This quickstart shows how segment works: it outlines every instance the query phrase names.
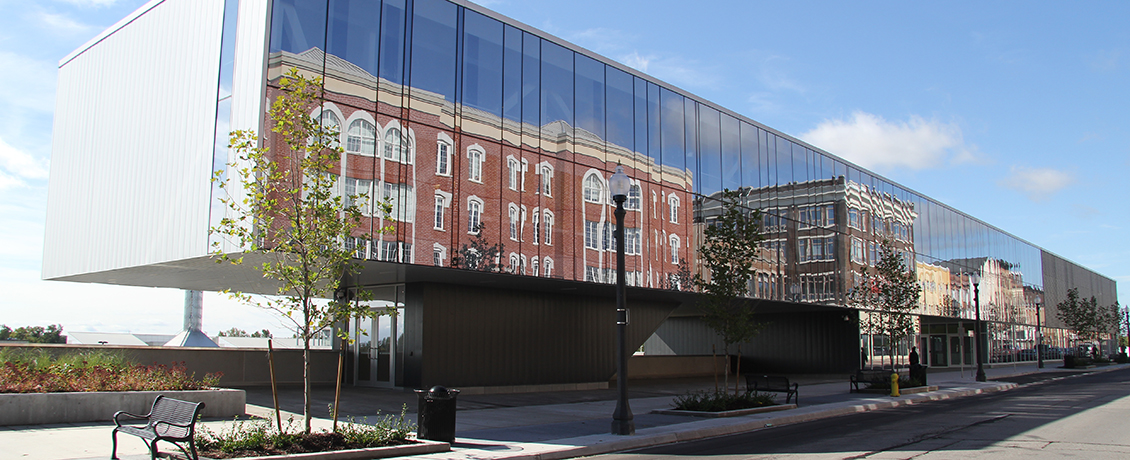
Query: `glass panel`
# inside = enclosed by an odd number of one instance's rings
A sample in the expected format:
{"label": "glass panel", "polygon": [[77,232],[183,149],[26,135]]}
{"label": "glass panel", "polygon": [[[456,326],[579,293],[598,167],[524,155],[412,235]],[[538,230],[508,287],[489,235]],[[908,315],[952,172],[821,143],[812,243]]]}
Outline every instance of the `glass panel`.
{"label": "glass panel", "polygon": [[541,113],[542,126],[547,125],[556,121],[562,121],[570,127],[574,126],[573,121],[574,80],[573,71],[573,52],[560,46],[544,40],[542,44]]}
{"label": "glass panel", "polygon": [[792,143],[783,137],[773,136],[776,146],[776,169],[778,174],[776,184],[780,185],[793,182],[794,178],[793,174]]}
{"label": "glass panel", "polygon": [[443,0],[416,0],[413,9],[411,67],[412,65],[412,87],[440,94],[448,101],[455,101],[457,29],[457,17],[458,9],[455,5]]}
{"label": "glass panel", "polygon": [[[647,81],[637,77],[634,81],[634,137],[635,141],[634,150],[640,153],[645,157],[649,157],[648,143],[649,129],[648,121],[649,115],[647,95]],[[650,164],[645,161],[637,163],[637,168],[641,174],[638,177],[642,179],[647,179],[647,174],[650,170]],[[648,194],[647,189],[643,193]]]}
{"label": "glass panel", "polygon": [[723,188],[731,190],[737,190],[741,187],[742,177],[742,162],[740,124],[736,118],[722,114],[721,119],[721,136]]}
{"label": "glass panel", "polygon": [[541,94],[540,85],[541,55],[540,51],[541,41],[539,37],[523,32],[522,91],[523,144],[528,145],[536,149],[540,146],[540,124],[541,107],[540,102]]}
{"label": "glass panel", "polygon": [[462,103],[466,106],[485,111],[497,117],[501,117],[502,94],[503,46],[503,28],[501,23],[470,10],[465,10],[464,25],[464,33]]}
{"label": "glass panel", "polygon": [[607,81],[607,139],[610,144],[625,148],[630,152],[634,151],[634,122],[633,77],[625,72],[611,67],[606,67]]}
{"label": "glass panel", "polygon": [[652,166],[656,169],[652,169],[654,180],[660,180],[658,173],[660,172],[658,168],[661,164],[661,140],[662,136],[661,121],[661,115],[662,111],[661,106],[660,90],[659,86],[653,83],[647,83],[647,111],[648,135],[647,150]]}
{"label": "glass panel", "polygon": [[605,139],[604,122],[604,100],[605,96],[604,85],[604,64],[583,55],[575,55],[576,68],[575,79],[575,110],[577,127],[595,135],[601,140]]}
{"label": "glass panel", "polygon": [[274,3],[273,11],[270,52],[275,53],[283,51],[298,54],[314,48],[324,51],[325,47],[326,2],[316,0],[279,0]]}
{"label": "glass panel", "polygon": [[685,134],[684,105],[682,96],[665,89],[661,89],[662,107],[661,123],[662,149],[662,164],[665,174],[677,173],[681,175],[686,166],[684,138]]}
{"label": "glass panel", "polygon": [[405,0],[384,0],[381,18],[380,62],[379,77],[398,84],[402,83],[404,75],[404,51],[405,23]]}
{"label": "glass panel", "polygon": [[722,185],[721,132],[719,112],[713,108],[699,104],[699,122],[698,126],[700,165],[700,176],[694,178],[699,185],[699,193],[708,196],[721,191]]}
{"label": "glass panel", "polygon": [[507,25],[505,28],[503,66],[504,64],[503,87],[503,116],[508,119],[521,122],[522,104],[522,32],[517,28]]}
{"label": "glass panel", "polygon": [[741,173],[741,186],[749,188],[758,188],[762,186],[760,175],[758,141],[759,129],[754,126],[744,122],[740,122],[741,148],[741,162],[743,166]]}
{"label": "glass panel", "polygon": [[[698,104],[692,99],[686,98],[684,103],[685,117],[685,139],[686,177],[683,183],[683,190],[692,190],[696,192],[700,192],[699,185],[700,181],[699,176],[699,169],[697,153],[697,112],[696,107]],[[686,182],[691,182],[691,184],[686,184]]]}
{"label": "glass panel", "polygon": [[359,67],[375,78],[378,70],[377,57],[378,29],[371,24],[380,20],[380,3],[366,0],[332,0],[329,5],[330,17],[327,45],[328,53],[341,58]]}

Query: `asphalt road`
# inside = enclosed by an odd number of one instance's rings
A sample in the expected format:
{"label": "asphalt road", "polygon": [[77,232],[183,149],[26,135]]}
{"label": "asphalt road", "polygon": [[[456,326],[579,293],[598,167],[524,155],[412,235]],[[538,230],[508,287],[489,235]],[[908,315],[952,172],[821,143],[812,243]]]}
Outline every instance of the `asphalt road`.
{"label": "asphalt road", "polygon": [[628,460],[661,459],[672,457],[708,457],[714,460],[757,458],[780,459],[1023,459],[1027,460],[1072,458],[1089,459],[1130,459],[1130,369],[1078,376],[1070,373],[1049,373],[1003,380],[1027,385],[1010,391],[864,413],[781,427],[772,427],[743,434],[664,446],[626,453],[600,456],[604,459]]}

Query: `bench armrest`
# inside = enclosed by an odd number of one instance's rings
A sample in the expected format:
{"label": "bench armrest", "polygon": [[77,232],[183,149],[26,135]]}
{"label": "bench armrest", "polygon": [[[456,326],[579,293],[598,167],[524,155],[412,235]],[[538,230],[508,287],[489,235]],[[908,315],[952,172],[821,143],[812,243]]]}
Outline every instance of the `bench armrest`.
{"label": "bench armrest", "polygon": [[130,413],[123,411],[119,411],[114,414],[113,419],[117,427],[123,426],[119,417],[125,417],[131,419],[138,419],[147,420],[150,418],[150,414],[143,415],[139,415]]}

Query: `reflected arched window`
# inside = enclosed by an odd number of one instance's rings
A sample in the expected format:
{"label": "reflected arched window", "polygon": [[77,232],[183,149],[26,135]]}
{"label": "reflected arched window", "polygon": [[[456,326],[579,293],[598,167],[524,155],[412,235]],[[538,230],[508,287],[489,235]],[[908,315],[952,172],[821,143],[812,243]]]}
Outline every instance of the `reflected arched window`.
{"label": "reflected arched window", "polygon": [[409,151],[409,144],[408,140],[403,134],[402,130],[398,128],[389,128],[385,135],[384,154],[384,158],[395,161],[407,163],[411,162]]}
{"label": "reflected arched window", "polygon": [[[318,118],[319,124],[328,132],[326,133],[335,132],[340,133],[340,129],[341,123],[339,117],[332,111],[327,109],[323,109]],[[332,148],[336,147],[340,140],[334,136],[327,136],[324,140],[325,144]]]}
{"label": "reflected arched window", "polygon": [[634,184],[630,186],[628,195],[627,200],[625,204],[625,208],[631,210],[639,210],[641,206],[641,202],[642,196],[641,188],[638,184]]}
{"label": "reflected arched window", "polygon": [[484,152],[477,148],[473,147],[468,150],[468,180],[480,183],[482,182],[482,173],[484,157]]}
{"label": "reflected arched window", "polygon": [[543,262],[542,269],[544,277],[548,277],[552,276],[553,260],[549,257],[545,257]]}
{"label": "reflected arched window", "polygon": [[443,140],[437,141],[436,175],[447,176],[451,176],[451,145],[447,142]]}
{"label": "reflected arched window", "polygon": [[542,224],[544,228],[545,237],[544,240],[544,244],[548,245],[552,245],[552,229],[554,221],[554,214],[549,210],[544,210],[543,215]]}
{"label": "reflected arched window", "polygon": [[358,119],[353,121],[350,125],[347,135],[346,151],[350,153],[354,153],[366,155],[374,155],[376,150],[376,143],[375,126],[366,120],[362,119]]}
{"label": "reflected arched window", "polygon": [[508,158],[508,185],[511,190],[518,190],[519,184],[519,177],[521,172],[519,163],[517,159],[510,157],[512,158]]}
{"label": "reflected arched window", "polygon": [[601,199],[603,195],[603,183],[599,177],[595,174],[589,174],[584,181],[583,192],[585,201],[595,203],[602,203]]}
{"label": "reflected arched window", "polygon": [[509,219],[510,239],[516,241],[519,239],[519,210],[516,204],[511,203],[509,206]]}
{"label": "reflected arched window", "polygon": [[680,201],[677,195],[672,194],[668,196],[669,210],[669,222],[678,224],[679,220],[679,209]]}
{"label": "reflected arched window", "polygon": [[670,255],[671,259],[671,263],[678,264],[679,262],[680,238],[676,235],[672,234],[669,238]]}
{"label": "reflected arched window", "polygon": [[539,277],[539,258],[535,256],[535,257],[532,258],[531,263],[531,275],[535,277]]}
{"label": "reflected arched window", "polygon": [[482,200],[481,200],[476,197],[471,197],[468,201],[468,233],[474,234],[478,234],[481,229],[481,216],[483,204]]}

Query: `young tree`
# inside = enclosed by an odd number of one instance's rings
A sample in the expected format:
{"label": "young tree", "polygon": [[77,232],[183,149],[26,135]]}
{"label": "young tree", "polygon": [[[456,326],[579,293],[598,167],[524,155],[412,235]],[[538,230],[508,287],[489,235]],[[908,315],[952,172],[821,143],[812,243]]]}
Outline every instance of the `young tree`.
{"label": "young tree", "polygon": [[41,326],[33,326],[19,327],[13,330],[5,325],[0,325],[0,340],[10,340],[25,341],[31,343],[55,343],[59,344],[66,343],[66,336],[62,336],[63,327],[60,325],[50,325],[45,328]]}
{"label": "young tree", "polygon": [[890,240],[885,239],[881,242],[879,260],[871,271],[865,269],[861,272],[862,282],[848,293],[848,303],[868,312],[863,325],[868,329],[881,331],[888,337],[888,355],[893,368],[896,352],[896,344],[914,333],[915,325],[913,311],[917,307],[922,291],[915,275],[907,266],[902,256],[894,247]]}
{"label": "young tree", "polygon": [[[701,289],[705,296],[705,301],[702,306],[705,313],[704,322],[722,338],[726,357],[732,344],[744,342],[755,336],[763,326],[755,317],[756,300],[749,298],[749,283],[755,273],[754,265],[758,258],[762,239],[760,211],[748,211],[741,202],[741,194],[736,191],[724,190],[718,198],[720,212],[712,222],[708,222],[703,231],[703,242],[698,251],[706,274],[694,274],[693,284]],[[728,389],[728,371],[723,386]],[[739,367],[741,357],[739,348]]]}
{"label": "young tree", "polygon": [[1093,296],[1088,299],[1080,298],[1077,287],[1068,290],[1066,299],[1057,304],[1056,316],[1061,321],[1073,332],[1078,340],[1090,341],[1099,339],[1102,334],[1109,333],[1118,326],[1120,320],[1119,309],[1117,302],[1113,305],[1105,307],[1098,306],[1097,299]]}
{"label": "young tree", "polygon": [[244,330],[233,327],[228,330],[224,331],[220,331],[218,334],[219,337],[249,337],[248,333]]}
{"label": "young tree", "polygon": [[[275,311],[295,325],[296,334],[303,344],[304,415],[306,433],[311,431],[310,342],[321,332],[353,317],[387,313],[371,311],[364,303],[350,301],[340,290],[343,278],[359,273],[362,268],[344,243],[360,225],[363,217],[361,206],[367,197],[363,194],[343,196],[337,192],[337,171],[343,149],[338,145],[338,127],[324,125],[311,116],[322,101],[321,78],[305,78],[294,68],[280,79],[281,93],[271,104],[269,116],[273,124],[271,131],[281,149],[271,153],[253,130],[231,132],[230,145],[238,158],[228,165],[228,173],[236,177],[233,181],[223,170],[215,172],[214,179],[227,194],[221,201],[229,212],[212,231],[244,251],[240,253],[228,253],[221,242],[214,243],[213,252],[219,263],[241,264],[248,255],[262,261],[257,268],[278,286],[275,296],[261,297],[238,293],[231,294],[247,304]],[[385,202],[376,204],[387,220],[392,207]],[[367,292],[359,291],[357,300],[367,300]]]}

